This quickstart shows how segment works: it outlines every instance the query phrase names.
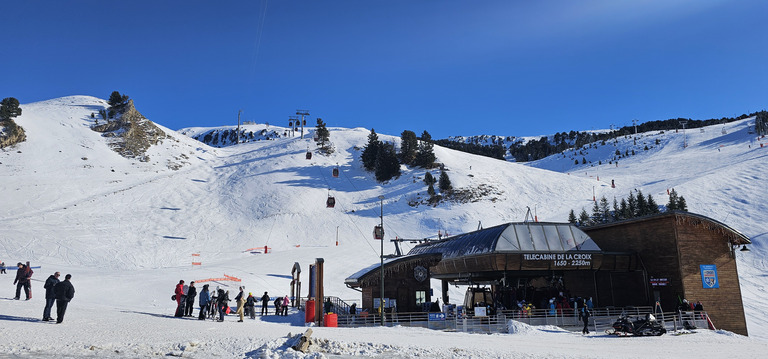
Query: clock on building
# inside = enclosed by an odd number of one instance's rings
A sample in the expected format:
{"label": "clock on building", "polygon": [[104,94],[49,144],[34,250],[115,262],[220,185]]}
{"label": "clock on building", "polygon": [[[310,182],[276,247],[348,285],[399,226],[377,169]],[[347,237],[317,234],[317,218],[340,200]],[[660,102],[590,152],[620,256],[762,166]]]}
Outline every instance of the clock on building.
{"label": "clock on building", "polygon": [[414,277],[417,281],[421,282],[427,279],[428,273],[427,269],[425,267],[421,266],[416,266],[414,269]]}

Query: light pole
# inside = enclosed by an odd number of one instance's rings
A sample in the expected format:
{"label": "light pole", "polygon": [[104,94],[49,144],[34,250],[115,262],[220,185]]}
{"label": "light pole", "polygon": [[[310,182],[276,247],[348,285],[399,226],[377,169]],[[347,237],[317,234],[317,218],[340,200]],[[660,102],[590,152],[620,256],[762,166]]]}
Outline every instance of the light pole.
{"label": "light pole", "polygon": [[384,196],[382,195],[377,196],[380,200],[380,226],[381,230],[380,232],[381,236],[380,240],[381,244],[380,269],[380,280],[381,284],[380,293],[380,307],[379,305],[380,314],[381,326],[384,326],[384,304],[383,300],[384,290],[384,278],[383,255],[384,229],[383,228],[383,202]]}

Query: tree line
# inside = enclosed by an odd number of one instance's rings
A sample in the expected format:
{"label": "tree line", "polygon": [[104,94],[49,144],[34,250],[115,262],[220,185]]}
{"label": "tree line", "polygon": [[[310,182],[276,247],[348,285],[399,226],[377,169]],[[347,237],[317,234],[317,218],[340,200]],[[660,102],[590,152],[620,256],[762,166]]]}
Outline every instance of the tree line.
{"label": "tree line", "polygon": [[583,207],[577,218],[574,210],[569,211],[568,221],[579,226],[588,226],[612,222],[651,215],[669,211],[687,211],[687,205],[683,196],[679,196],[673,188],[669,193],[669,200],[665,206],[659,206],[650,193],[647,197],[643,195],[641,190],[636,190],[635,194],[630,193],[627,198],[623,198],[619,203],[615,197],[611,206],[604,195],[598,202],[594,200],[591,215]]}

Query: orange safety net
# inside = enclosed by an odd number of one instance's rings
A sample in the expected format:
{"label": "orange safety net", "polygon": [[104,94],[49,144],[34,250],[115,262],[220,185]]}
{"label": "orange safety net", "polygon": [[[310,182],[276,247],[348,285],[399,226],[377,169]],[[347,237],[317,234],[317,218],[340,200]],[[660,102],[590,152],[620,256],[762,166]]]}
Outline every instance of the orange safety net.
{"label": "orange safety net", "polygon": [[213,281],[230,281],[241,282],[242,280],[236,277],[231,276],[224,274],[224,278],[210,278],[198,280],[194,281],[197,283]]}

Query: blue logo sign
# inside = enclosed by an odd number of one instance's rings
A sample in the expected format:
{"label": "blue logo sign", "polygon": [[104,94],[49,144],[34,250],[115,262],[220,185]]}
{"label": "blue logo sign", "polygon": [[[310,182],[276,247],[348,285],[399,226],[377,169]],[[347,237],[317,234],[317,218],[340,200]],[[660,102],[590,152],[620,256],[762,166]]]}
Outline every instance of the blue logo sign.
{"label": "blue logo sign", "polygon": [[700,265],[701,276],[702,280],[703,289],[719,288],[719,284],[716,265]]}
{"label": "blue logo sign", "polygon": [[445,313],[429,313],[428,321],[444,321],[446,317]]}

